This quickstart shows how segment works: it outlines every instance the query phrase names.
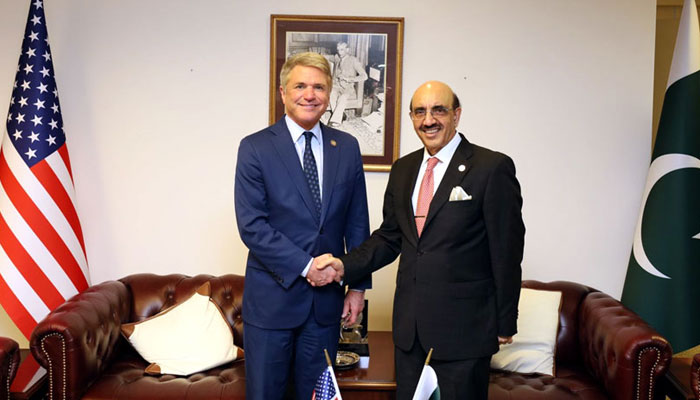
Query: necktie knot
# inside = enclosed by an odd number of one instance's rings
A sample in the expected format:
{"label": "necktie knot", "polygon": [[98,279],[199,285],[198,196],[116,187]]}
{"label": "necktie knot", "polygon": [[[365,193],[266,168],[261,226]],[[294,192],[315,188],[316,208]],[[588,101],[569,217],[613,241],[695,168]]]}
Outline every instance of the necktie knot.
{"label": "necktie knot", "polygon": [[429,171],[433,170],[438,163],[439,161],[439,159],[435,157],[430,157],[427,161],[427,166],[426,170]]}
{"label": "necktie knot", "polygon": [[314,136],[313,132],[307,131],[306,131],[302,134],[305,136],[306,142],[305,142],[307,146],[310,146],[311,142],[311,141]]}

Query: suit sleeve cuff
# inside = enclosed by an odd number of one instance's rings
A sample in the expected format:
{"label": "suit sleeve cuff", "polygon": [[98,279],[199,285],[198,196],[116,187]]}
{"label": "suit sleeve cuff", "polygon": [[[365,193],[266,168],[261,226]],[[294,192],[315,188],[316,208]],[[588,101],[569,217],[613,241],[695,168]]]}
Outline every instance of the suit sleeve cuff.
{"label": "suit sleeve cuff", "polygon": [[308,262],[306,266],[302,272],[301,271],[301,276],[305,278],[307,278],[306,277],[311,266],[313,261],[313,258],[311,258]]}

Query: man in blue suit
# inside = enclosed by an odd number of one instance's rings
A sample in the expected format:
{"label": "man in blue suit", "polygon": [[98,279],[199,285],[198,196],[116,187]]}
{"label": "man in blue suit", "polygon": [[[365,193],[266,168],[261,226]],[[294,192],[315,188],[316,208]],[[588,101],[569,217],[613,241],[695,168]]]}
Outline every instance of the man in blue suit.
{"label": "man in blue suit", "polygon": [[247,399],[282,399],[292,370],[296,397],[300,399],[310,399],[317,379],[326,365],[323,349],[327,349],[334,360],[337,348],[341,313],[347,323],[352,324],[364,306],[364,290],[371,285],[369,279],[359,282],[344,295],[344,288],[337,284],[315,287],[333,280],[334,270],[318,270],[316,257],[325,253],[342,254],[363,242],[370,235],[365,183],[358,141],[348,134],[318,123],[328,105],[332,82],[329,64],[323,56],[313,53],[302,53],[289,58],[282,68],[280,92],[286,115],[275,124],[243,139],[239,147],[235,183],[235,207],[239,233],[249,250],[243,299],[244,338]]}

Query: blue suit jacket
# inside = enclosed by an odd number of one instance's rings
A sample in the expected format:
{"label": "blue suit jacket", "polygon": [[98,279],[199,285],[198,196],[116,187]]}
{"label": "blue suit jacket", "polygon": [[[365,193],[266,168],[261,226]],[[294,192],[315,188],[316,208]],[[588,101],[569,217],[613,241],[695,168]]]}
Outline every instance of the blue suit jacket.
{"label": "blue suit jacket", "polygon": [[[283,117],[276,124],[244,138],[239,146],[235,183],[235,209],[240,236],[249,250],[243,299],[243,318],[245,322],[265,329],[289,329],[301,325],[312,311],[318,323],[325,325],[338,324],[343,305],[344,289],[334,282],[324,287],[312,288],[300,274],[311,258],[328,252],[337,256],[362,243],[369,235],[369,225],[365,183],[360,150],[356,139],[349,134],[321,125],[323,140],[323,169],[322,210],[319,222],[315,218],[313,200],[300,161]],[[369,278],[352,287],[363,289],[371,287]]]}

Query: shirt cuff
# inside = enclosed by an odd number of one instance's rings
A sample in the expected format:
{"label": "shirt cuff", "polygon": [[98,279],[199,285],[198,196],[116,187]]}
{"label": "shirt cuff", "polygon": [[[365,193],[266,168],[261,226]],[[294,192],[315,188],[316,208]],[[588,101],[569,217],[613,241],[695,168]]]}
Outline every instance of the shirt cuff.
{"label": "shirt cuff", "polygon": [[304,269],[301,273],[301,276],[305,278],[307,278],[306,277],[311,266],[313,261],[313,258],[311,258]]}

